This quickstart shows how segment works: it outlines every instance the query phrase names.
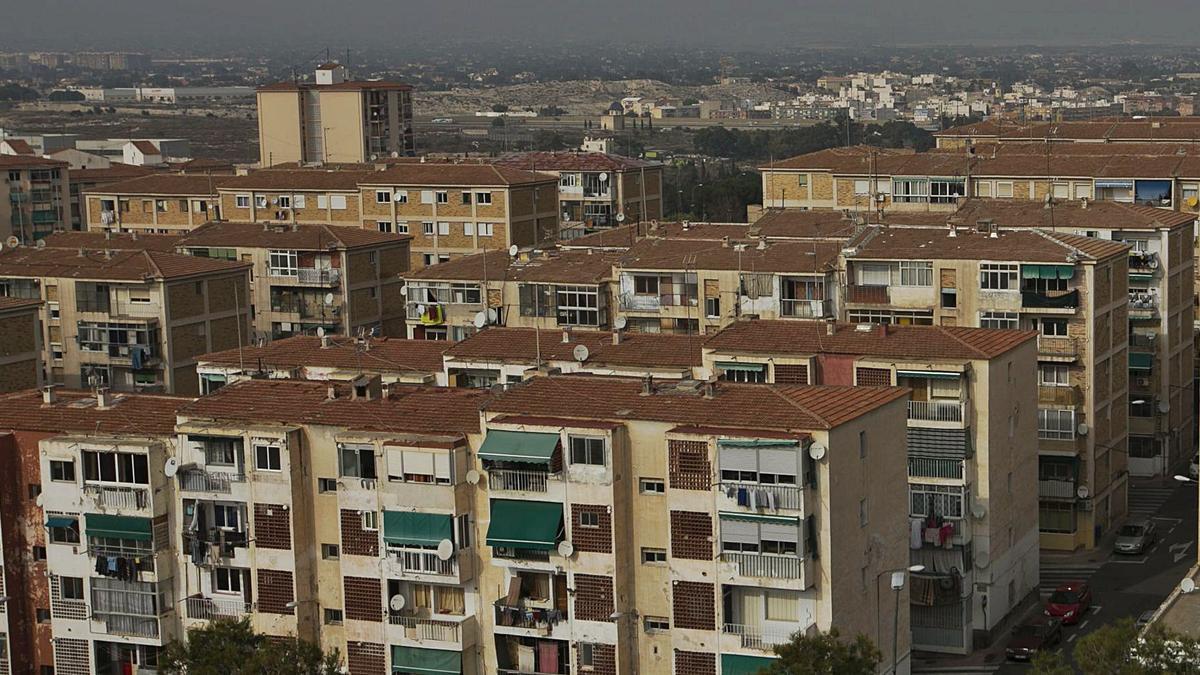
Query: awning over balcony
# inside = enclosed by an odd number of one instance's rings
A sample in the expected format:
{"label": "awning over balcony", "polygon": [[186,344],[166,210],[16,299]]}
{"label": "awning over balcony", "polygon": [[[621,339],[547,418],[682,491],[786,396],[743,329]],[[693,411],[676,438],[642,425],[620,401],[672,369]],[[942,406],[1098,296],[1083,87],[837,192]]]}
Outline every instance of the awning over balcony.
{"label": "awning over balcony", "polygon": [[85,529],[87,537],[96,538],[106,538],[148,541],[152,540],[152,519],[139,517],[98,514],[85,514]]}
{"label": "awning over balcony", "polygon": [[388,544],[419,546],[436,546],[443,540],[452,539],[452,517],[448,515],[416,512],[384,511],[384,529],[383,538]]}
{"label": "awning over balcony", "polygon": [[962,378],[963,373],[947,371],[932,371],[910,370],[896,370],[897,377],[951,380],[958,380]]}
{"label": "awning over balcony", "polygon": [[799,519],[796,517],[780,516],[745,512],[730,512],[722,511],[718,514],[720,519],[725,520],[772,523],[783,525],[799,526]]}
{"label": "awning over balcony", "polygon": [[485,542],[490,546],[497,547],[539,550],[551,550],[555,548],[563,529],[563,516],[561,504],[554,502],[542,502],[511,500],[492,500],[490,507],[490,521]]}
{"label": "awning over balcony", "polygon": [[1133,189],[1133,180],[1128,180],[1098,179],[1094,181],[1094,187],[1099,188],[1116,188]]}
{"label": "awning over balcony", "polygon": [[1129,369],[1134,370],[1151,370],[1153,366],[1154,354],[1129,352],[1128,359]]}
{"label": "awning over balcony", "polygon": [[910,457],[924,457],[960,460],[964,459],[972,454],[971,437],[967,429],[953,429],[914,427],[910,427],[906,430],[908,445],[908,453]]}
{"label": "awning over balcony", "polygon": [[392,672],[397,672],[425,674],[460,674],[462,670],[462,663],[461,652],[401,646],[392,646]]}
{"label": "awning over balcony", "polygon": [[761,657],[737,654],[721,654],[721,671],[723,675],[756,675],[760,670],[771,666],[775,659],[768,657]]}
{"label": "awning over balcony", "polygon": [[1022,265],[1021,270],[1022,279],[1071,279],[1074,275],[1074,265],[1044,265]]}
{"label": "awning over balcony", "polygon": [[726,371],[736,371],[759,372],[765,371],[766,363],[749,363],[727,362],[717,362],[716,367],[721,370]]}
{"label": "awning over balcony", "polygon": [[489,430],[479,452],[480,459],[496,461],[522,462],[548,465],[559,442],[559,434]]}
{"label": "awning over balcony", "polygon": [[76,528],[78,524],[77,519],[63,516],[51,516],[47,518],[46,526],[50,528],[60,528],[67,527]]}
{"label": "awning over balcony", "polygon": [[1154,278],[1154,274],[1134,273],[1129,273],[1129,281],[1134,282],[1150,283]]}
{"label": "awning over balcony", "polygon": [[718,439],[718,447],[797,447],[800,441],[786,439]]}

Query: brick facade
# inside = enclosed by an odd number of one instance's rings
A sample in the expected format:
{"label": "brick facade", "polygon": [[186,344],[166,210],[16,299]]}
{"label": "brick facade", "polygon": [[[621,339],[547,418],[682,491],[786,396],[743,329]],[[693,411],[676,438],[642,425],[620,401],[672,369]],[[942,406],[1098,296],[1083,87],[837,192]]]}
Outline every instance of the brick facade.
{"label": "brick facade", "polygon": [[345,618],[357,620],[377,622],[382,621],[383,613],[381,581],[377,578],[353,577],[344,577],[344,602]]}
{"label": "brick facade", "polygon": [[875,368],[865,368],[861,367],[856,369],[856,386],[891,386],[892,382],[891,371],[887,369]]}
{"label": "brick facade", "polygon": [[387,675],[387,665],[386,650],[383,644],[366,642],[348,641],[346,649],[348,670],[350,675]]}
{"label": "brick facade", "polygon": [[[600,553],[612,553],[612,535],[611,514],[606,506],[598,505],[572,504],[571,517],[572,521],[571,528],[572,543],[577,551]],[[598,527],[582,524],[583,514],[594,514],[594,518],[598,523]]]}
{"label": "brick facade", "polygon": [[365,530],[362,526],[362,518],[359,511],[343,509],[340,512],[341,540],[341,550],[342,554],[377,557],[379,550],[379,539],[378,532]]}
{"label": "brick facade", "polygon": [[579,620],[611,622],[611,616],[615,611],[613,587],[613,579],[609,576],[580,574],[576,573],[574,577],[575,589],[575,618]]}
{"label": "brick facade", "polygon": [[801,364],[776,364],[774,367],[774,384],[805,385],[809,384],[807,365]]}
{"label": "brick facade", "polygon": [[679,675],[716,675],[716,656],[712,653],[695,652],[674,650],[674,674]]}
{"label": "brick facade", "polygon": [[671,557],[698,560],[713,560],[713,529],[711,515],[702,512],[674,511],[670,512]]}
{"label": "brick facade", "polygon": [[678,628],[702,630],[716,630],[714,591],[713,584],[700,582],[675,581],[673,587],[673,626]]}
{"label": "brick facade", "polygon": [[671,487],[675,489],[700,490],[711,491],[712,475],[711,463],[708,457],[708,443],[701,441],[668,440],[669,466],[669,482]]}
{"label": "brick facade", "polygon": [[292,546],[290,533],[289,510],[282,505],[276,504],[256,504],[254,506],[254,532],[255,542],[258,547],[282,550],[291,550]]}
{"label": "brick facade", "polygon": [[585,668],[583,664],[579,662],[578,651],[576,660],[577,672],[587,672],[596,675],[617,675],[615,645],[599,644],[592,644],[592,664],[590,669]]}
{"label": "brick facade", "polygon": [[293,572],[278,570],[258,569],[257,574],[257,611],[264,613],[282,614],[289,615],[294,612],[285,606],[294,600]]}

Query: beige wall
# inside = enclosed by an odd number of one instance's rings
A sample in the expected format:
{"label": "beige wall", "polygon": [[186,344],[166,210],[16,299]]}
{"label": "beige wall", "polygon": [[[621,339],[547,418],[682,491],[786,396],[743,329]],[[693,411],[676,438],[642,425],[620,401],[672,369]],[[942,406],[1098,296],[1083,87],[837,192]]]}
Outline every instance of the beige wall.
{"label": "beige wall", "polygon": [[258,123],[260,154],[260,164],[264,166],[303,161],[301,93],[297,91],[261,92],[257,93],[258,107]]}

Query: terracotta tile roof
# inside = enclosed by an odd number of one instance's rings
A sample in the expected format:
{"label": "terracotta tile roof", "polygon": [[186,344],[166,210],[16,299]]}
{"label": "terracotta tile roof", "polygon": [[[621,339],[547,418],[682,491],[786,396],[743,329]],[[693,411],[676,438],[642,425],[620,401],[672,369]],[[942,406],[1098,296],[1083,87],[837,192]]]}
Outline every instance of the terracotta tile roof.
{"label": "terracotta tile roof", "polygon": [[726,237],[741,239],[747,238],[750,226],[745,223],[675,222],[660,222],[650,221],[617,226],[570,239],[559,240],[558,245],[564,248],[598,248],[621,249],[628,248],[639,240],[648,236],[671,239],[689,239],[719,241]]}
{"label": "terracotta tile roof", "polygon": [[270,342],[261,347],[246,347],[212,353],[198,357],[198,361],[218,365],[242,365],[249,369],[261,367],[266,369],[307,367],[320,368],[331,368],[382,373],[435,373],[443,370],[442,354],[451,344],[443,341],[384,338],[370,339],[370,349],[360,349],[351,338],[330,337],[330,346],[322,349],[321,338],[310,336],[294,336]]}
{"label": "terracotta tile roof", "polygon": [[314,168],[306,169],[283,169],[269,168],[251,172],[246,175],[224,178],[219,186],[223,192],[239,190],[284,191],[288,190],[307,191],[332,191],[357,192],[359,183],[373,172],[352,170],[330,170]]}
{"label": "terracotta tile roof", "polygon": [[611,279],[613,266],[620,260],[620,253],[602,251],[550,249],[533,251],[527,260],[514,259],[504,251],[493,251],[459,257],[447,262],[429,266],[405,275],[405,279],[455,281],[503,281],[537,283],[596,284]]}
{"label": "terracotta tile roof", "polygon": [[39,168],[55,167],[64,168],[69,166],[68,162],[63,161],[34,156],[24,155],[4,155],[0,154],[0,169]]}
{"label": "terracotta tile roof", "polygon": [[845,240],[852,236],[856,227],[853,215],[834,210],[769,209],[750,226],[757,230],[760,235],[768,238]]}
{"label": "terracotta tile roof", "polygon": [[32,309],[40,306],[43,301],[36,299],[30,299],[7,297],[0,297],[0,312],[6,312]]}
{"label": "terracotta tile roof", "polygon": [[296,91],[313,89],[323,91],[351,91],[384,90],[412,91],[411,85],[394,82],[369,80],[365,81],[348,81],[336,84],[324,85],[319,85],[313,82],[282,82],[265,85],[258,88],[258,92]]}
{"label": "terracotta tile roof", "polygon": [[1038,139],[1052,138],[1059,141],[1080,140],[1104,140],[1115,141],[1127,139],[1133,140],[1156,139],[1190,141],[1200,137],[1200,123],[1193,117],[1154,117],[1143,119],[1116,118],[1092,121],[1043,122],[1020,124],[1009,121],[986,120],[978,123],[951,128],[933,134],[939,137],[987,137],[1007,139],[1033,138]]}
{"label": "terracotta tile roof", "polygon": [[176,410],[193,400],[185,397],[126,393],[114,393],[115,404],[103,409],[97,408],[94,395],[90,392],[55,390],[56,402],[48,406],[43,404],[42,393],[36,389],[0,394],[0,429],[43,432],[57,434],[113,435],[143,437],[173,437],[175,433]]}
{"label": "terracotta tile roof", "polygon": [[364,186],[447,186],[502,187],[531,184],[558,183],[553,176],[511,167],[490,164],[425,162],[421,163],[399,163],[390,165],[384,170],[371,172],[359,182]]}
{"label": "terracotta tile roof", "polygon": [[93,169],[73,169],[68,173],[71,183],[78,184],[85,189],[100,185],[108,184],[158,173],[154,169],[114,162],[108,167]]}
{"label": "terracotta tile roof", "polygon": [[3,140],[13,152],[18,155],[36,155],[36,154],[32,146],[26,141],[22,139],[11,138],[3,139]]}
{"label": "terracotta tile roof", "polygon": [[156,155],[160,152],[158,147],[153,142],[145,140],[136,140],[132,142],[133,146],[139,151],[146,155]]}
{"label": "terracotta tile roof", "polygon": [[395,245],[408,240],[412,236],[385,233],[361,228],[320,224],[284,224],[265,226],[260,223],[213,221],[181,236],[178,247],[217,247],[276,248],[294,250],[319,251]]}
{"label": "terracotta tile roof", "polygon": [[492,396],[488,391],[479,389],[391,385],[388,399],[353,400],[346,391],[338,388],[338,398],[327,398],[328,383],[297,380],[249,380],[228,385],[209,395],[182,407],[180,417],[208,419],[228,423],[314,424],[362,431],[408,433],[453,434],[479,433],[481,405]]}
{"label": "terracotta tile roof", "polygon": [[868,330],[860,330],[858,325],[848,323],[828,324],[822,321],[762,320],[742,320],[729,325],[705,340],[703,348],[723,352],[741,352],[772,355],[830,353],[917,359],[991,359],[1037,337],[1034,331],[935,326],[870,325]]}
{"label": "terracotta tile roof", "polygon": [[586,363],[619,366],[682,368],[696,367],[702,365],[701,348],[704,338],[698,335],[623,333],[620,344],[614,345],[611,331],[576,331],[571,333],[569,342],[563,343],[560,331],[525,328],[487,328],[449,347],[446,351],[446,357],[468,360],[487,360],[510,361],[534,364],[539,354],[544,361],[574,361],[573,350],[579,345],[585,345],[590,352]]}
{"label": "terracotta tile roof", "polygon": [[1138,230],[1181,227],[1195,223],[1197,215],[1153,207],[1104,201],[1090,201],[1084,208],[1081,202],[1058,203],[1051,209],[1041,202],[1017,200],[976,198],[965,201],[952,216],[959,218],[964,225],[970,226],[980,219],[992,219],[1003,228],[1020,227],[1035,227],[1048,229],[1063,228],[1074,230]]}
{"label": "terracotta tile roof", "polygon": [[484,406],[486,412],[570,418],[614,420],[640,420],[699,426],[715,424],[733,428],[786,430],[830,429],[908,395],[908,389],[888,387],[779,386],[718,383],[714,397],[706,398],[697,391],[680,391],[681,382],[654,383],[654,394],[642,395],[643,383],[640,379],[570,375],[535,377],[509,389]]}
{"label": "terracotta tile roof", "polygon": [[150,250],[166,252],[174,252],[182,236],[177,234],[150,234],[80,231],[64,231],[54,233],[44,238],[45,246],[50,248],[71,249],[77,252],[81,248],[92,250],[117,249],[140,250]]}
{"label": "terracotta tile roof", "polygon": [[196,158],[185,161],[179,162],[168,162],[172,169],[185,174],[203,174],[207,173],[218,174],[227,174],[232,175],[236,167],[236,163],[231,161],[212,158]]}
{"label": "terracotta tile roof", "polygon": [[853,259],[882,260],[982,260],[1024,262],[1066,262],[1068,255],[1075,254],[1084,259],[1103,259],[1128,252],[1129,246],[1118,242],[1030,229],[1026,230],[1000,229],[996,238],[976,231],[973,227],[959,227],[956,237],[950,237],[946,228],[925,228],[907,227],[885,228],[872,226],[846,245],[858,250],[846,257]]}
{"label": "terracotta tile roof", "polygon": [[650,162],[620,155],[597,152],[569,151],[561,152],[533,152],[513,153],[499,158],[495,163],[500,166],[535,171],[576,171],[593,172],[620,171],[661,166]]}
{"label": "terracotta tile roof", "polygon": [[189,175],[165,173],[154,173],[144,176],[105,185],[85,190],[85,194],[118,195],[126,195],[137,196],[141,195],[176,196],[204,196],[215,197],[220,186],[231,177],[225,176]]}
{"label": "terracotta tile roof", "polygon": [[854,146],[841,148],[831,148],[790,158],[778,160],[759,167],[761,169],[822,169],[840,173],[866,173],[871,171],[873,156],[876,162],[882,159],[911,155],[913,151],[877,148],[866,146]]}
{"label": "terracotta tile roof", "polygon": [[111,250],[109,254],[93,250],[85,250],[83,256],[75,249],[17,247],[4,249],[0,254],[0,277],[23,277],[88,279],[114,281],[141,281],[147,279],[168,279],[250,269],[250,263],[239,263],[159,251],[119,249]]}
{"label": "terracotta tile roof", "polygon": [[[620,268],[635,270],[740,270],[744,272],[822,273],[835,268],[840,245],[835,243],[814,241],[770,241],[761,249],[756,241],[732,241],[727,245],[721,242],[697,240],[657,239],[643,239],[622,257]],[[739,252],[735,245],[744,245],[745,249]]]}

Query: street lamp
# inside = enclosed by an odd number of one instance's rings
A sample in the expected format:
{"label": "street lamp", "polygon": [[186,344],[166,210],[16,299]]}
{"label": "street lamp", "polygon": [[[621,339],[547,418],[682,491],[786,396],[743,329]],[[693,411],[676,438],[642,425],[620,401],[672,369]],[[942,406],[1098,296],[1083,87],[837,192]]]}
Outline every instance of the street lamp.
{"label": "street lamp", "polygon": [[896,570],[891,573],[891,586],[895,593],[893,629],[892,660],[892,671],[893,675],[898,672],[898,623],[900,591],[904,588],[906,578],[908,573],[918,573],[925,570],[925,565],[917,564],[908,567],[906,570]]}
{"label": "street lamp", "polygon": [[1195,479],[1191,478],[1187,476],[1177,474],[1174,477],[1175,480],[1183,483],[1192,484],[1196,484],[1200,483]]}

